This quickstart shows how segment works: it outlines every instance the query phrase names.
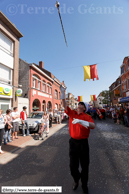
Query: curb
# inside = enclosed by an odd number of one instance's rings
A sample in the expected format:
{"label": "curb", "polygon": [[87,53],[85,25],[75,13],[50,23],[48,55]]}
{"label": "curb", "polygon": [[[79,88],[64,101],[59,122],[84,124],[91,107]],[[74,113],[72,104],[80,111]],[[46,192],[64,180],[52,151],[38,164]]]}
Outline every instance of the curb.
{"label": "curb", "polygon": [[65,124],[61,124],[54,127],[50,130],[49,134],[50,135],[43,140],[36,140],[32,139],[24,143],[17,148],[16,148],[12,150],[8,153],[6,153],[1,156],[0,157],[0,165],[1,165],[5,164],[9,162],[18,156],[19,154],[20,153],[26,149],[27,149],[28,146],[35,146],[33,145],[37,146],[44,142],[45,141],[55,133],[62,128],[67,125],[67,123]]}

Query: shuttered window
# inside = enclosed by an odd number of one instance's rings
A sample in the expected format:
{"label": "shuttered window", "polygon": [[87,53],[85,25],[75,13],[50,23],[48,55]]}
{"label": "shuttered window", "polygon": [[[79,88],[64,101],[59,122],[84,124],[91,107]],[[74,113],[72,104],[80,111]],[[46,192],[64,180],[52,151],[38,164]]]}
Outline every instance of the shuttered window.
{"label": "shuttered window", "polygon": [[0,33],[0,48],[2,49],[9,54],[13,55],[13,41],[12,41],[6,36],[1,32]]}
{"label": "shuttered window", "polygon": [[7,66],[6,68],[5,66],[0,64],[0,81],[2,81],[8,83],[10,81],[11,83],[11,68],[10,70]]}

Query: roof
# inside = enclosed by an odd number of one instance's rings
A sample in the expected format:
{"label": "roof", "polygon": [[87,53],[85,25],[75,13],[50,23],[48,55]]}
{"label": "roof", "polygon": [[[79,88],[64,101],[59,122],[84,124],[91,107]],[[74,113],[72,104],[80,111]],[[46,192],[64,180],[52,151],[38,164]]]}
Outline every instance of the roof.
{"label": "roof", "polygon": [[46,74],[50,77],[52,78],[51,74],[52,73],[43,68],[39,67],[39,65],[38,65],[34,63],[32,63],[36,66]]}
{"label": "roof", "polygon": [[23,35],[16,27],[3,13],[4,12],[0,11],[0,20],[4,23],[5,23],[8,28],[19,38],[23,37]]}
{"label": "roof", "polygon": [[43,68],[39,67],[40,66],[34,63],[33,64],[46,74],[53,79],[55,78],[55,81],[59,82],[59,84],[61,84],[65,87],[66,87],[64,83],[60,82],[51,72]]}

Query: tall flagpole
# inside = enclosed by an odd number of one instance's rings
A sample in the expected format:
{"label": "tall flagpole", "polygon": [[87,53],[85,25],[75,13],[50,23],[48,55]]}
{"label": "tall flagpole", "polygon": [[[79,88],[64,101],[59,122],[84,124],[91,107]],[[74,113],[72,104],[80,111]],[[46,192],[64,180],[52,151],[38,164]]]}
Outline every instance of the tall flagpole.
{"label": "tall flagpole", "polygon": [[63,32],[66,45],[68,47],[65,34],[63,25],[60,12],[59,7],[60,5],[58,1],[56,1],[55,7],[57,8],[60,20]]}

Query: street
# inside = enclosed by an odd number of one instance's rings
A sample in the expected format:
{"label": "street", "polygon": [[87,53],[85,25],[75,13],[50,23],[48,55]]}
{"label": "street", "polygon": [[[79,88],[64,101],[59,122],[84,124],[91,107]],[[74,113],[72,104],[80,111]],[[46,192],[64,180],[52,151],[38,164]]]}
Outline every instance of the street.
{"label": "street", "polygon": [[[5,164],[0,164],[0,186],[62,186],[62,193],[65,194],[82,193],[81,181],[78,188],[75,192],[72,189],[73,180],[70,174],[69,167],[69,137],[70,139],[68,124],[67,120],[65,127],[62,123],[62,128],[56,132],[45,141],[37,146],[29,146],[24,150],[17,155],[14,159]],[[90,160],[89,183],[89,194],[129,194],[129,183],[128,185],[129,177],[129,128],[119,125],[114,124],[110,118],[105,120],[95,120],[96,125],[95,129],[91,131],[89,139],[90,151]]]}

